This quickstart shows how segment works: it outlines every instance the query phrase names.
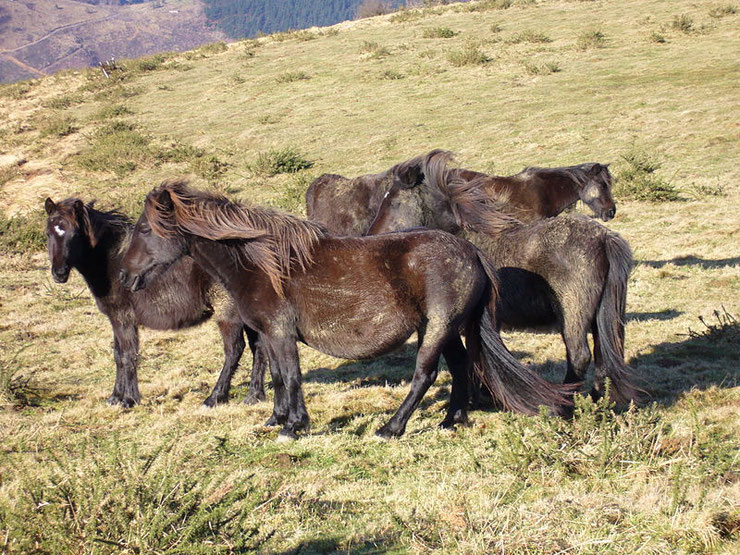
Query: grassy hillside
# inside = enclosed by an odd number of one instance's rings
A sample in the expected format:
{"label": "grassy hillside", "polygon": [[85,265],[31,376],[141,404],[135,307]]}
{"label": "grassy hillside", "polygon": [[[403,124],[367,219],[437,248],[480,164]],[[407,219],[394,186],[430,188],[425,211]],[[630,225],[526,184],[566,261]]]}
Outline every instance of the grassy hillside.
{"label": "grassy hillside", "polygon": [[[0,396],[0,545],[6,553],[224,551],[274,553],[353,552],[734,553],[740,544],[739,370],[740,258],[737,62],[739,17],[733,5],[678,0],[487,2],[433,8],[127,62],[107,80],[97,71],[69,72],[0,88]],[[194,183],[242,199],[303,212],[303,192],[312,178],[326,171],[350,176],[384,170],[392,164],[437,147],[457,151],[461,166],[504,175],[528,165],[565,165],[590,161],[609,162],[620,179],[617,218],[608,224],[631,243],[638,263],[630,281],[626,354],[655,403],[615,416],[602,405],[582,402],[573,421],[510,415],[490,410],[471,413],[472,424],[453,433],[438,430],[451,385],[443,372],[400,440],[376,442],[372,435],[406,396],[413,360],[412,345],[374,362],[340,361],[303,347],[300,352],[313,433],[290,446],[274,442],[276,430],[262,428],[272,405],[242,406],[249,360],[243,362],[229,406],[202,408],[222,360],[215,324],[179,333],[143,331],[139,378],[144,403],[129,412],[104,404],[113,384],[111,332],[77,273],[63,286],[52,282],[44,248],[42,200],[77,195],[136,216],[145,193],[167,177],[191,174]],[[504,339],[517,356],[555,380],[564,374],[564,350],[557,336],[510,333]]]}

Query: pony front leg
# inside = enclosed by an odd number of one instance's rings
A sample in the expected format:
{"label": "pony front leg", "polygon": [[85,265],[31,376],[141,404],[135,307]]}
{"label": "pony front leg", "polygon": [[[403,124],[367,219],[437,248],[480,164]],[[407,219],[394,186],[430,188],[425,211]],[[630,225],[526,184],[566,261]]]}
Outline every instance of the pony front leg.
{"label": "pony front leg", "polygon": [[385,438],[396,437],[403,434],[408,420],[429,388],[434,382],[438,374],[439,359],[446,337],[431,338],[429,334],[425,334],[423,340],[420,339],[420,347],[417,353],[415,372],[412,379],[410,392],[390,421],[376,431],[376,435]]}
{"label": "pony front leg", "polygon": [[269,365],[274,391],[274,396],[273,413],[263,426],[267,427],[281,425],[285,425],[287,421],[289,408],[288,398],[278,358],[270,347],[266,347],[269,359]]}
{"label": "pony front leg", "polygon": [[310,422],[302,391],[302,383],[297,346],[295,338],[287,338],[271,343],[271,350],[273,356],[270,361],[271,371],[274,377],[273,365],[277,364],[285,389],[284,395],[287,401],[287,417],[284,427],[279,433],[278,438],[297,439],[299,431],[308,430],[310,426]]}
{"label": "pony front leg", "polygon": [[210,396],[204,401],[204,405],[212,407],[218,404],[228,402],[230,386],[234,374],[237,368],[245,347],[245,342],[243,336],[243,332],[244,326],[239,318],[234,317],[218,322],[219,329],[223,341],[225,357],[224,363],[217,382]]}
{"label": "pony front leg", "polygon": [[116,376],[113,394],[106,401],[113,406],[119,404],[126,409],[140,403],[140,396],[138,385],[137,367],[139,346],[138,339],[138,330],[134,324],[113,324],[114,337],[114,357],[116,365]]}

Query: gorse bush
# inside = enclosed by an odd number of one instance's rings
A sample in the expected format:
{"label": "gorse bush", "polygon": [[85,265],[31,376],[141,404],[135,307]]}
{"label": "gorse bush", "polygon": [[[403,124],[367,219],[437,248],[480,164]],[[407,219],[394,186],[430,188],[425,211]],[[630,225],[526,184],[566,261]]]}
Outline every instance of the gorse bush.
{"label": "gorse bush", "polygon": [[654,157],[643,151],[634,148],[626,154],[621,156],[624,163],[621,170],[617,174],[616,184],[614,188],[614,194],[619,197],[637,200],[656,201],[673,201],[681,199],[678,192],[669,182],[654,173],[662,166]]}
{"label": "gorse bush", "polygon": [[246,481],[219,471],[215,466],[207,471],[191,468],[173,456],[174,443],[171,439],[148,454],[141,454],[135,445],[124,446],[115,441],[107,442],[97,441],[82,458],[63,451],[54,453],[45,463],[46,471],[36,479],[24,483],[14,502],[0,504],[0,520],[5,524],[4,542],[16,553],[73,553],[96,549],[106,552],[111,550],[135,553],[174,553],[191,552],[192,546],[203,545],[201,552],[247,552],[256,547],[250,543],[252,536],[242,525],[259,499]]}
{"label": "gorse bush", "polygon": [[292,213],[296,213],[305,215],[305,195],[306,191],[315,178],[315,176],[308,173],[299,173],[284,187],[282,195],[276,199],[272,201],[272,205]]}
{"label": "gorse bush", "polygon": [[292,148],[289,147],[281,149],[274,149],[264,153],[260,153],[255,161],[250,167],[251,171],[258,175],[270,176],[287,173],[294,173],[313,167],[313,162],[306,159],[297,151]]}
{"label": "gorse bush", "polygon": [[133,114],[132,110],[125,106],[121,104],[110,104],[102,108],[95,114],[94,118],[98,120],[107,120],[109,119]]}

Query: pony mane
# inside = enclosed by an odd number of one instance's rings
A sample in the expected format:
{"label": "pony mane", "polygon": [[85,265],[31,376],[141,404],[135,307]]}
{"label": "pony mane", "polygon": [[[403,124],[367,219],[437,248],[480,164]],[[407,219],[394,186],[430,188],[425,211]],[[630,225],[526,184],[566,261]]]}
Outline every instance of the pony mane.
{"label": "pony mane", "polygon": [[468,181],[454,175],[453,170],[448,169],[447,165],[453,158],[453,153],[446,151],[433,151],[428,154],[423,166],[424,176],[424,184],[431,194],[443,198],[449,205],[457,223],[461,228],[489,234],[495,234],[507,229],[521,225],[520,221],[507,213],[506,204],[498,198],[493,196],[486,190],[485,185],[490,178],[483,175]]}
{"label": "pony mane", "polygon": [[573,181],[581,188],[586,185],[595,166],[600,165],[602,168],[598,175],[609,185],[611,185],[612,178],[607,166],[602,164],[594,163],[585,163],[572,166],[550,168],[533,166],[527,167],[518,174],[511,177],[522,178],[531,178],[543,175],[550,175],[568,178]]}
{"label": "pony mane", "polygon": [[[290,275],[295,264],[303,270],[313,262],[312,255],[315,244],[327,234],[321,224],[301,219],[289,214],[266,208],[249,206],[231,201],[221,195],[195,190],[189,187],[186,180],[168,180],[149,193],[145,205],[145,212],[150,225],[156,234],[166,237],[186,233],[216,241],[234,240],[239,242],[239,252],[267,274],[277,294],[283,295],[283,283]],[[158,201],[158,195],[166,191],[169,195],[173,205],[169,208]]]}

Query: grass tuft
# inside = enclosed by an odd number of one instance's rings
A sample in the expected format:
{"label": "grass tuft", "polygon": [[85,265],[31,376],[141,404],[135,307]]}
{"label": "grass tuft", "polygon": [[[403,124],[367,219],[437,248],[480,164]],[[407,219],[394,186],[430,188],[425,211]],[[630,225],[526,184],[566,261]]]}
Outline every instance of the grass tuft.
{"label": "grass tuft", "polygon": [[594,31],[590,31],[584,32],[578,35],[576,44],[578,49],[585,50],[599,48],[604,48],[606,45],[606,37],[599,29]]}
{"label": "grass tuft", "polygon": [[513,0],[479,0],[481,1],[470,2],[460,5],[457,9],[457,11],[466,12],[479,12],[493,10],[500,10],[507,9],[513,5]]}
{"label": "grass tuft", "polygon": [[674,16],[671,25],[671,29],[685,33],[690,33],[694,31],[694,27],[693,18],[687,14],[683,14]]}
{"label": "grass tuft", "polygon": [[447,55],[447,60],[454,66],[459,67],[471,65],[482,65],[491,61],[491,58],[482,51],[480,49],[476,44],[470,43],[463,48],[463,49],[450,51]]}
{"label": "grass tuft", "polygon": [[296,150],[290,147],[280,149],[274,149],[259,154],[255,162],[250,165],[250,170],[258,175],[267,176],[273,176],[278,174],[295,173],[312,167],[314,163],[306,159]]}
{"label": "grass tuft", "polygon": [[395,70],[389,69],[381,73],[380,78],[384,80],[400,80],[405,78],[404,74]]}
{"label": "grass tuft", "polygon": [[561,67],[555,62],[547,62],[539,64],[530,62],[524,63],[524,67],[528,74],[533,75],[545,75],[562,71]]}
{"label": "grass tuft", "polygon": [[423,33],[423,38],[451,38],[455,36],[459,33],[449,28],[445,27],[426,28]]}
{"label": "grass tuft", "polygon": [[520,33],[518,33],[509,39],[508,42],[512,44],[524,43],[528,43],[539,44],[552,42],[552,39],[545,34],[540,32],[528,30]]}
{"label": "grass tuft", "polygon": [[78,129],[74,118],[70,116],[52,118],[40,126],[39,131],[40,137],[44,138],[49,136],[60,137],[69,135],[77,131]]}
{"label": "grass tuft", "polygon": [[662,44],[667,42],[667,40],[663,34],[659,32],[653,30],[649,36],[649,40],[654,43]]}
{"label": "grass tuft", "polygon": [[717,18],[721,18],[730,15],[735,15],[738,11],[736,6],[732,4],[728,4],[723,6],[717,6],[710,9],[709,12],[710,17]]}
{"label": "grass tuft", "polygon": [[293,72],[288,72],[278,75],[275,79],[277,83],[287,83],[311,79],[311,76],[305,72],[301,71],[297,71]]}

